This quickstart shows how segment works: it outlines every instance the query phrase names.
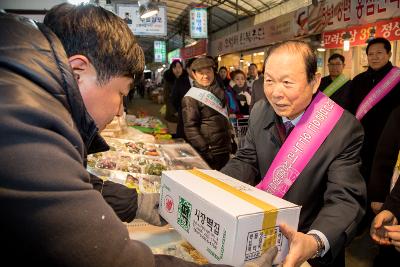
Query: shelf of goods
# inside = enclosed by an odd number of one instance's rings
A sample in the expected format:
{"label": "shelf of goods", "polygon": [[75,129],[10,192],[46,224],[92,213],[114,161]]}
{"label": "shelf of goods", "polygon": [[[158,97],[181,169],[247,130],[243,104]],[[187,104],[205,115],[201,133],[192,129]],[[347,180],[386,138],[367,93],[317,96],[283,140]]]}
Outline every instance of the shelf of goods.
{"label": "shelf of goods", "polygon": [[[209,169],[209,167],[192,147],[186,143],[159,144],[136,141],[125,139],[106,137],[105,138],[110,147],[109,151],[92,154],[88,156],[88,163],[87,167],[88,171],[104,180],[108,180],[125,185],[130,188],[135,188],[142,193],[152,193],[159,192],[160,188],[161,172],[164,170],[177,170],[198,168],[203,169]],[[163,227],[152,226],[141,220],[135,220],[127,225],[131,238],[140,240],[149,245],[154,253],[172,255],[182,258],[186,260],[203,264],[207,262],[190,244],[183,240],[179,234],[168,225]]]}

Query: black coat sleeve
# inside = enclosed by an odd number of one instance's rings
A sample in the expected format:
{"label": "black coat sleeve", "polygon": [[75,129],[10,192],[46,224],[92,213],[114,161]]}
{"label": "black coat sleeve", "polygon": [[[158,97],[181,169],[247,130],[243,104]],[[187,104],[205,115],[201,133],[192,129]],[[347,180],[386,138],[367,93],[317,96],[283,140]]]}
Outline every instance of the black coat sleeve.
{"label": "black coat sleeve", "polygon": [[391,211],[396,217],[399,222],[400,220],[400,184],[399,180],[398,180],[391,192],[391,193],[387,198],[384,204],[383,209],[385,209]]}
{"label": "black coat sleeve", "polygon": [[104,181],[96,176],[90,173],[90,181],[94,188],[95,189],[100,192],[105,200],[115,212],[121,220],[125,222],[129,222],[133,220],[136,214],[138,202],[137,197],[138,197],[136,189],[131,189],[123,185],[109,181]]}
{"label": "black coat sleeve", "polygon": [[400,137],[399,133],[400,129],[400,108],[396,108],[391,114],[385,126],[378,143],[374,157],[370,180],[368,186],[369,197],[371,201],[380,202],[385,202],[385,199],[389,194],[391,179],[393,172],[393,167],[396,162],[400,147]]}

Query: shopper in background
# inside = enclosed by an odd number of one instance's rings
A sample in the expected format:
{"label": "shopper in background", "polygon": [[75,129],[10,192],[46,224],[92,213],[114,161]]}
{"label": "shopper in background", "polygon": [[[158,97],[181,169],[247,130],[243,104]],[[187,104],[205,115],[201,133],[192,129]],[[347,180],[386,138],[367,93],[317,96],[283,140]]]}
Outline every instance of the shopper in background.
{"label": "shopper in background", "polygon": [[174,60],[171,64],[168,70],[166,70],[163,76],[164,101],[166,108],[165,119],[168,121],[172,122],[176,122],[178,121],[177,112],[173,104],[172,103],[172,97],[173,87],[177,78],[179,78],[182,74],[184,69],[182,63],[178,60]]}
{"label": "shopper in background", "polygon": [[[231,136],[230,125],[227,116],[224,91],[216,80],[216,75],[214,71],[214,61],[207,57],[202,57],[195,60],[191,67],[195,79],[192,87],[182,99],[182,113],[185,136],[187,140],[200,154],[212,169],[218,170],[224,166],[229,159],[232,147],[231,146]],[[203,96],[213,101],[205,102],[201,100]]]}
{"label": "shopper in background", "polygon": [[[400,167],[400,105],[392,113],[388,119],[380,137],[374,158],[369,184],[369,188],[374,188],[374,195],[370,197],[374,201],[372,206],[375,214],[378,214],[372,222],[370,232],[373,239],[380,244],[379,252],[374,261],[374,266],[389,266],[394,262],[400,262],[400,252],[395,250],[394,246],[386,246],[390,244],[397,245],[400,249],[400,227],[398,224],[400,217],[400,182],[398,182]],[[381,242],[377,237],[381,236],[385,241],[386,239],[382,234],[388,231],[381,224],[393,224],[397,225],[389,230],[394,233],[392,239],[397,239],[397,241],[387,242]]]}
{"label": "shopper in background", "polygon": [[255,63],[251,63],[249,66],[247,76],[247,87],[251,89],[254,82],[254,81],[258,79],[258,72],[257,65]]}
{"label": "shopper in background", "polygon": [[171,100],[172,104],[178,113],[178,120],[175,138],[182,138],[186,139],[185,137],[183,124],[182,113],[182,109],[181,102],[184,96],[189,90],[193,85],[194,78],[193,73],[191,69],[191,65],[196,58],[192,58],[186,61],[185,68],[186,68],[182,75],[177,79],[175,83],[172,91]]}
{"label": "shopper in background", "polygon": [[220,67],[220,68],[218,72],[218,74],[221,79],[223,83],[225,89],[229,84],[230,80],[228,76],[228,71],[226,67],[224,66]]}
{"label": "shopper in background", "polygon": [[232,86],[233,84],[232,89],[235,95],[235,97],[239,107],[239,113],[242,115],[249,115],[249,106],[251,102],[251,96],[249,92],[249,88],[247,86],[246,77],[245,73],[241,70],[236,70],[231,73],[232,83],[231,81]]}
{"label": "shopper in background", "polygon": [[267,101],[264,91],[264,76],[265,66],[265,62],[264,60],[263,68],[261,73],[256,81],[255,80],[251,89],[251,102],[249,108],[250,113],[253,107],[256,102],[262,99],[266,101]]}
{"label": "shopper in background", "polygon": [[342,107],[346,107],[348,102],[348,96],[350,84],[350,80],[343,73],[344,68],[345,64],[345,58],[341,55],[336,53],[329,56],[328,63],[329,75],[322,78],[321,83],[318,89],[323,92],[334,101]]}
{"label": "shopper in background", "polygon": [[360,173],[360,152],[363,140],[363,131],[361,125],[353,116],[319,91],[320,76],[317,72],[317,58],[308,44],[298,41],[288,41],[273,46],[267,54],[264,77],[264,90],[269,103],[265,101],[258,101],[251,112],[248,129],[244,144],[221,171],[226,174],[294,203],[302,206],[298,228],[298,232],[284,225],[281,226],[282,233],[289,239],[289,252],[283,266],[298,266],[306,260],[313,266],[344,266],[344,246],[351,241],[355,234],[357,226],[365,212],[366,198],[366,185]]}
{"label": "shopper in background", "polygon": [[[51,9],[45,17],[45,23],[59,35],[61,42],[48,27],[21,17],[0,13],[0,33],[3,37],[0,44],[0,144],[0,201],[2,216],[0,227],[1,240],[7,244],[0,252],[2,260],[16,266],[26,266],[34,264],[42,266],[107,266],[134,266],[141,267],[164,266],[200,266],[168,255],[153,255],[150,249],[141,242],[130,240],[127,229],[100,194],[90,183],[91,178],[85,168],[86,153],[101,151],[108,148],[98,132],[117,115],[122,115],[122,97],[127,94],[135,75],[143,71],[144,55],[124,20],[98,6],[61,4]],[[145,198],[135,192],[129,204],[133,206],[133,214],[154,223],[160,221],[156,206],[159,198]],[[264,267],[270,266],[276,251],[272,249],[253,264]],[[117,198],[121,197],[109,191],[110,197]]]}

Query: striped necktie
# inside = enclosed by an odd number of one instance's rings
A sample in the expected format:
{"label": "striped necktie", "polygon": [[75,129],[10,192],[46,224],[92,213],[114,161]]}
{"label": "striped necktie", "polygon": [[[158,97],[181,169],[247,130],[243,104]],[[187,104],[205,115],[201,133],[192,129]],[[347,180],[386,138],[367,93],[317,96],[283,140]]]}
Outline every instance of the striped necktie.
{"label": "striped necktie", "polygon": [[286,136],[288,136],[295,126],[293,125],[291,121],[286,121],[285,123],[284,121],[284,125],[286,132]]}

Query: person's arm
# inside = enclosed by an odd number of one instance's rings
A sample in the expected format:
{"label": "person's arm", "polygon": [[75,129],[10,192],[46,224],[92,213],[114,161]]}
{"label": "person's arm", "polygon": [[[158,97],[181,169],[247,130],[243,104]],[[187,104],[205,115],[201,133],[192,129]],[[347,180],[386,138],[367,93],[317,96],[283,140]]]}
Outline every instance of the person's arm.
{"label": "person's arm", "polygon": [[256,179],[259,175],[257,159],[257,155],[254,132],[254,128],[252,122],[252,117],[250,117],[248,129],[246,133],[245,140],[243,146],[238,150],[233,158],[228,161],[228,162],[220,171],[225,174],[251,185],[256,185]]}
{"label": "person's arm", "polygon": [[138,195],[136,189],[131,189],[123,185],[109,181],[105,181],[90,173],[90,182],[93,186],[94,189],[100,192],[105,200],[111,207],[123,222],[131,222],[135,218],[138,205]]}

